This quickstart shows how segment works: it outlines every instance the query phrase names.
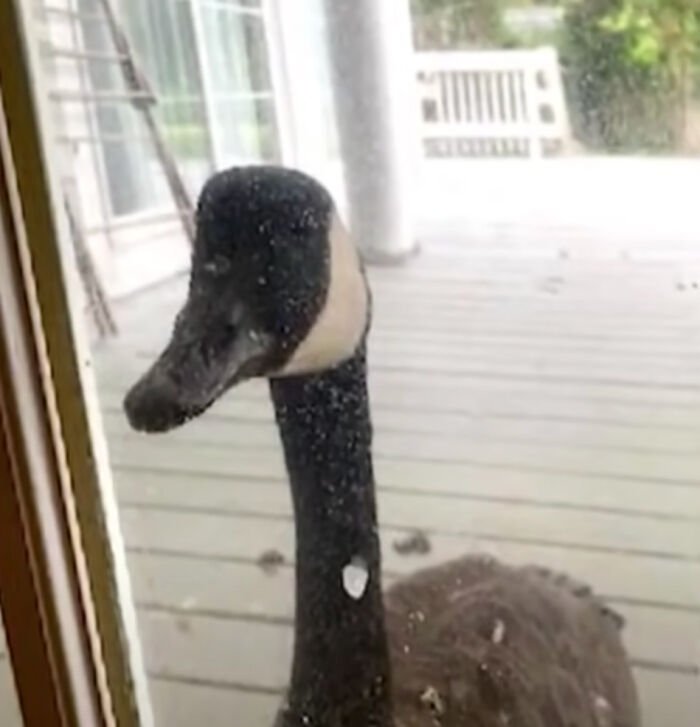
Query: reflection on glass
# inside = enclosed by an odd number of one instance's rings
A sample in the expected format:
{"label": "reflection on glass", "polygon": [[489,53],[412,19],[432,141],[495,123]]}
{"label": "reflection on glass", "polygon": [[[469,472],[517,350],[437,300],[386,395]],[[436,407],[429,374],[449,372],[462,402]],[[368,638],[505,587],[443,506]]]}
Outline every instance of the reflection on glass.
{"label": "reflection on glass", "polygon": [[127,27],[144,74],[156,91],[158,102],[156,110],[164,135],[194,195],[211,169],[211,139],[206,117],[204,90],[190,4],[187,0],[171,0],[146,3],[130,0],[123,5]]}
{"label": "reflection on glass", "polygon": [[216,105],[216,120],[222,132],[221,152],[228,158],[243,160],[261,159],[271,161],[279,159],[279,148],[277,142],[277,131],[275,123],[275,111],[272,99],[250,97],[246,99],[235,98],[218,101]]}
{"label": "reflection on glass", "polygon": [[261,12],[244,12],[232,5],[217,3],[204,3],[199,10],[202,28],[202,53],[209,91],[211,121],[219,166],[259,160],[273,160],[278,158],[275,99],[271,83],[264,19]]}
{"label": "reflection on glass", "polygon": [[[414,0],[415,106],[422,116],[415,140],[423,155],[412,208],[422,253],[402,266],[367,266],[373,304],[368,369],[384,584],[389,590],[389,647],[384,640],[367,437],[369,421],[359,356],[332,375],[349,378],[327,384],[274,377],[272,408],[267,381],[234,379],[276,373],[319,318],[319,301],[340,301],[319,348],[302,350],[312,367],[330,368],[358,342],[357,266],[345,246],[339,298],[329,297],[332,230],[324,203],[289,180],[268,194],[261,183],[225,188],[223,212],[206,207],[190,286],[188,248],[179,229],[132,226],[140,242],[114,244],[106,254],[91,231],[87,240],[103,264],[105,285],[119,325],[118,337],[94,340],[100,395],[159,726],[188,727],[196,723],[271,725],[281,705],[292,724],[324,724],[328,711],[342,704],[386,714],[389,675],[401,724],[552,725],[637,726],[617,643],[620,619],[646,727],[692,727],[697,723],[698,533],[697,264],[698,75],[693,10],[680,4],[657,11],[648,3],[471,3]],[[313,1],[292,18],[274,3],[172,0],[123,3],[130,35],[156,91],[163,133],[194,193],[212,171],[247,162],[315,160],[314,176],[331,187],[339,126],[332,103],[330,52],[357,39],[320,16],[331,4]],[[116,216],[152,209],[168,198],[157,165],[139,144],[112,140],[93,163],[79,155],[81,192],[109,198]],[[516,566],[533,563],[567,578],[533,574],[535,596],[523,598],[520,578],[502,570],[476,595],[455,579],[420,606],[397,583],[423,569],[464,555],[483,556],[479,579],[491,574],[486,555]],[[158,429],[196,417],[168,435],[146,437],[129,427],[122,405],[125,393],[165,348],[187,296],[175,330],[180,342],[145,401]],[[569,629],[573,612],[605,632],[596,642],[613,653],[601,681]],[[540,670],[556,633],[560,659],[581,668],[573,682]],[[96,113],[103,130],[128,128],[133,108]],[[415,661],[425,629],[442,637],[427,660]],[[547,696],[536,704],[509,691],[513,682]],[[92,69],[92,87],[113,89],[117,81]],[[280,141],[280,119],[294,129],[291,153]],[[360,152],[380,155],[389,145],[367,139]],[[338,500],[320,505],[308,492]],[[319,102],[306,109],[304,89]],[[357,243],[381,250],[382,239]],[[509,662],[517,643],[524,654]]]}

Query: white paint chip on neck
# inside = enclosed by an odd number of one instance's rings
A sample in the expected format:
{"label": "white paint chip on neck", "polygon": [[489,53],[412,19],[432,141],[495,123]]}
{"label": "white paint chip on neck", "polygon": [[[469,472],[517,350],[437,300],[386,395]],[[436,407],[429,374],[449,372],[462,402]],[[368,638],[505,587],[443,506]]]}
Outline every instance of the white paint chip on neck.
{"label": "white paint chip on neck", "polygon": [[368,312],[368,290],[361,267],[358,253],[339,216],[334,212],[328,237],[329,251],[329,277],[326,301],[314,325],[307,336],[300,344],[289,361],[277,375],[281,376],[306,374],[333,367],[350,357],[356,350],[366,329]]}
{"label": "white paint chip on neck", "polygon": [[366,562],[361,556],[354,556],[348,564],[343,568],[342,577],[344,589],[349,596],[355,600],[359,600],[364,595],[369,581],[369,570]]}

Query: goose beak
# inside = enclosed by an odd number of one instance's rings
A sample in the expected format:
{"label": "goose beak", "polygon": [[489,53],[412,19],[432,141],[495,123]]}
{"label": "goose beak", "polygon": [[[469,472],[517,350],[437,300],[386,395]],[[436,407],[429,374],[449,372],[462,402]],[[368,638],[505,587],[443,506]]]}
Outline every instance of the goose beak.
{"label": "goose beak", "polygon": [[123,405],[130,426],[135,430],[151,433],[165,432],[178,427],[201,414],[231,387],[245,380],[264,373],[267,361],[272,350],[272,338],[268,335],[256,334],[243,324],[234,329],[229,325],[206,320],[186,307],[178,318],[171,340],[155,362],[127,393]]}

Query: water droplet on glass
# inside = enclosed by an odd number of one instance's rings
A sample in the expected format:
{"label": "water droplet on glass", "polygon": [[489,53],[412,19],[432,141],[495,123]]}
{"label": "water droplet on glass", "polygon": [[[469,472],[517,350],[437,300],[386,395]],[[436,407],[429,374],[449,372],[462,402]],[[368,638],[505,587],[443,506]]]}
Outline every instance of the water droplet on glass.
{"label": "water droplet on glass", "polygon": [[436,688],[432,686],[428,686],[423,692],[420,697],[421,703],[427,706],[434,715],[440,716],[444,714],[445,710],[444,703],[439,693]]}
{"label": "water droplet on glass", "polygon": [[594,708],[601,721],[607,724],[612,709],[608,700],[604,696],[597,694],[593,694],[593,700]]}
{"label": "water droplet on glass", "polygon": [[422,624],[425,620],[425,615],[423,611],[419,610],[415,611],[412,611],[409,615],[409,619],[417,621]]}
{"label": "water droplet on glass", "polygon": [[358,600],[364,595],[369,578],[369,573],[366,561],[361,556],[354,556],[348,564],[343,569],[342,577],[344,589],[353,599]]}
{"label": "water droplet on glass", "polygon": [[497,645],[502,643],[505,636],[505,630],[506,632],[505,624],[501,619],[496,620],[492,634],[492,642]]}

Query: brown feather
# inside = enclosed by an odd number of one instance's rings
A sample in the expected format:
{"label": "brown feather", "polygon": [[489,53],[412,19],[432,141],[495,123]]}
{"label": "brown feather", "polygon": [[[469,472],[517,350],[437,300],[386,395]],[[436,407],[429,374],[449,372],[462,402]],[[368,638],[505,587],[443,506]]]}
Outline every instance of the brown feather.
{"label": "brown feather", "polygon": [[470,556],[419,572],[391,587],[385,597],[392,662],[393,697],[396,727],[638,727],[640,720],[637,694],[621,638],[621,620],[583,584],[538,567],[511,567],[486,557]]}

